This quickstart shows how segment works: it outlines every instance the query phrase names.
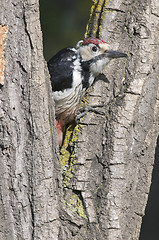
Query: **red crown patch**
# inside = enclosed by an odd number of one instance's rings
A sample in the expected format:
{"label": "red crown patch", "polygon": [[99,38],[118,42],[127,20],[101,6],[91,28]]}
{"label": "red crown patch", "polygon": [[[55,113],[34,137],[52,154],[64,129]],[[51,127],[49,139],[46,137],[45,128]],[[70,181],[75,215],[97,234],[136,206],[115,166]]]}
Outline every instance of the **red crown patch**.
{"label": "red crown patch", "polygon": [[91,43],[94,44],[98,44],[98,45],[102,43],[107,43],[105,41],[95,38],[90,37],[90,38],[85,39],[82,44],[83,45],[87,45]]}

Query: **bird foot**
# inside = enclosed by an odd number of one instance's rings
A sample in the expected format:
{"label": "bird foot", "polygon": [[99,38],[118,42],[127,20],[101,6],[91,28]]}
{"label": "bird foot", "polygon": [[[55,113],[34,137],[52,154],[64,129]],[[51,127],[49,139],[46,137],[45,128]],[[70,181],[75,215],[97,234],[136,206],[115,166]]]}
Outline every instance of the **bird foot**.
{"label": "bird foot", "polygon": [[79,109],[76,114],[75,118],[75,122],[78,123],[79,120],[83,117],[89,112],[93,112],[97,114],[104,115],[104,112],[94,108],[101,107],[102,107],[105,105],[103,104],[100,105],[86,106]]}

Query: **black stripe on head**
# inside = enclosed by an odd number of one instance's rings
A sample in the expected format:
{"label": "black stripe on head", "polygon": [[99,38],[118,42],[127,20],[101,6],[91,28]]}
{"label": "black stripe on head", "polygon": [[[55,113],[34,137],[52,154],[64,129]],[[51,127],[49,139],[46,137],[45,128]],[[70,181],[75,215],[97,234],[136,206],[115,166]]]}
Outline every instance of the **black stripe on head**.
{"label": "black stripe on head", "polygon": [[81,60],[81,65],[82,69],[81,74],[83,78],[82,80],[82,84],[83,88],[88,89],[89,87],[89,83],[90,73],[89,68],[90,70],[90,65],[89,61],[82,61],[82,58]]}
{"label": "black stripe on head", "polygon": [[82,87],[86,89],[90,88],[89,87],[89,83],[90,73],[91,72],[87,71],[82,70],[82,73],[81,73],[83,77],[82,83]]}

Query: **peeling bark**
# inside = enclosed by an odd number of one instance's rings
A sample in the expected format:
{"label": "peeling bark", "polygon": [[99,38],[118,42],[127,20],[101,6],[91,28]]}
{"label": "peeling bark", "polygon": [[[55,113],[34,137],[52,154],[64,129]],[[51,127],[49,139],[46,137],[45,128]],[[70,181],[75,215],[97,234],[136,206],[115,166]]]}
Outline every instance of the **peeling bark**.
{"label": "peeling bark", "polygon": [[5,40],[7,36],[7,30],[8,32],[7,26],[0,25],[0,84],[3,85],[4,83],[4,75],[5,61],[4,54]]}

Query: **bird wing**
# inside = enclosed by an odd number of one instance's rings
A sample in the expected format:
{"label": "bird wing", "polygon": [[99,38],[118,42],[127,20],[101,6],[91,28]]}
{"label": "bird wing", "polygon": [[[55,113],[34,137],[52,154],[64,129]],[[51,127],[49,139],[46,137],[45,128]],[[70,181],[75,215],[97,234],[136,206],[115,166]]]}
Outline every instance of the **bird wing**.
{"label": "bird wing", "polygon": [[51,82],[53,91],[62,91],[66,89],[71,88],[72,86],[73,78],[72,80],[73,66],[74,66],[73,63],[76,59],[77,58],[76,49],[72,48],[65,48],[60,51],[48,61],[48,67],[51,79]]}

